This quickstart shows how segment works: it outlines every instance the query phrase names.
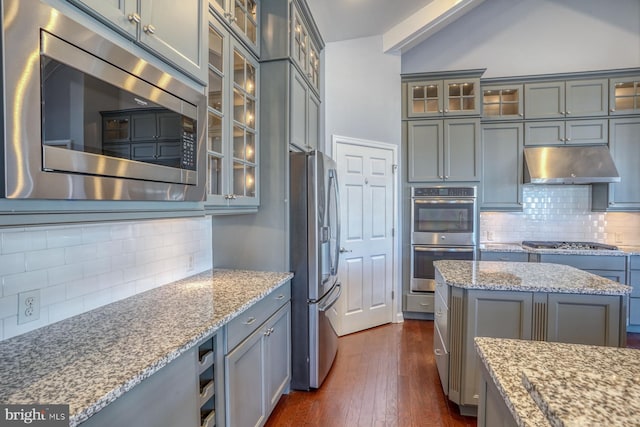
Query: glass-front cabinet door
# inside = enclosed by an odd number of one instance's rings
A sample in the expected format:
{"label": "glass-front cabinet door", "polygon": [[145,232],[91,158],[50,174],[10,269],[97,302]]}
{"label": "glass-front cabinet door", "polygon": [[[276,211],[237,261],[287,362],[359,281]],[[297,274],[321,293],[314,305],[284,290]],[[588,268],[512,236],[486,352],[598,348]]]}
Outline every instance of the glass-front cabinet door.
{"label": "glass-front cabinet door", "polygon": [[445,80],[443,84],[444,92],[444,115],[477,115],[480,111],[479,79],[471,79],[457,80]]}
{"label": "glass-front cabinet door", "polygon": [[233,198],[244,198],[241,204],[254,204],[250,199],[257,199],[257,160],[258,156],[257,149],[257,99],[258,65],[256,61],[252,60],[244,49],[234,43],[233,66]]}
{"label": "glass-front cabinet door", "polygon": [[442,95],[443,87],[443,81],[437,81],[427,81],[409,82],[407,86],[407,113],[409,117],[418,117],[443,116],[443,99]]}
{"label": "glass-front cabinet door", "polygon": [[610,114],[614,115],[623,114],[637,114],[640,110],[640,76],[626,78],[610,79]]}
{"label": "glass-front cabinet door", "polygon": [[482,86],[482,114],[485,119],[521,119],[523,116],[523,96],[522,98],[523,89],[523,85],[510,85],[506,86]]}
{"label": "glass-front cabinet door", "polygon": [[259,53],[259,0],[209,0],[210,8],[214,11],[231,26],[235,33],[247,43],[257,56]]}
{"label": "glass-front cabinet door", "polygon": [[209,29],[209,54],[207,168],[207,204],[213,206],[257,206],[259,202],[258,193],[258,96],[259,66],[257,60],[229,34],[215,16],[211,15]]}

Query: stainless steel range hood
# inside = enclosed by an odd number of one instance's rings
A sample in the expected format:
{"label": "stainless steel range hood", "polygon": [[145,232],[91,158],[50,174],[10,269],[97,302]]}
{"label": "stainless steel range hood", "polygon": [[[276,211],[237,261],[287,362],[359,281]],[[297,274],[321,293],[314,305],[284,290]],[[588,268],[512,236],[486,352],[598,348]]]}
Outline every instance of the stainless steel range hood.
{"label": "stainless steel range hood", "polygon": [[525,169],[524,182],[535,184],[576,184],[609,183],[620,182],[620,177],[607,146],[559,146],[557,147],[529,147],[524,149],[525,163]]}

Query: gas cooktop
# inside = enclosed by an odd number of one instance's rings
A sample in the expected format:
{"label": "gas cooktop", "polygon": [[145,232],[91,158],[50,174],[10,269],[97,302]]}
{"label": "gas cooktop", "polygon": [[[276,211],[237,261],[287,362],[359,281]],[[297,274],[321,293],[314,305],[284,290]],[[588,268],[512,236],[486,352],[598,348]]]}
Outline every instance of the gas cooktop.
{"label": "gas cooktop", "polygon": [[618,250],[617,246],[593,242],[575,242],[553,241],[523,241],[521,246],[524,246],[535,249],[555,249],[578,250]]}

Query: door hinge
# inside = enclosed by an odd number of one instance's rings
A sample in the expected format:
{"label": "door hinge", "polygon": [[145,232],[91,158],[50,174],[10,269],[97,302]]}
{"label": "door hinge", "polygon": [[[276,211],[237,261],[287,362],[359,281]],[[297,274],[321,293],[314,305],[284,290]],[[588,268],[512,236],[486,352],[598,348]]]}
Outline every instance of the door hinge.
{"label": "door hinge", "polygon": [[391,236],[394,237],[395,237],[395,228],[392,228],[391,232]]}
{"label": "door hinge", "polygon": [[398,165],[396,164],[392,164],[392,173],[396,173],[397,169],[398,169]]}
{"label": "door hinge", "polygon": [[392,290],[391,295],[391,299],[394,300],[395,298],[395,291]]}

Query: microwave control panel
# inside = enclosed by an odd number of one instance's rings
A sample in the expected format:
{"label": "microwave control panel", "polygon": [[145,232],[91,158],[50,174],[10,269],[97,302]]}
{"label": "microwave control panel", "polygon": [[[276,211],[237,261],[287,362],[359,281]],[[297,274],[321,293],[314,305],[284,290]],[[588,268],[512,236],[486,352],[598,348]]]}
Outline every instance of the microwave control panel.
{"label": "microwave control panel", "polygon": [[183,120],[182,145],[182,153],[181,166],[183,169],[196,170],[196,160],[197,154],[195,128],[193,121],[186,119]]}

